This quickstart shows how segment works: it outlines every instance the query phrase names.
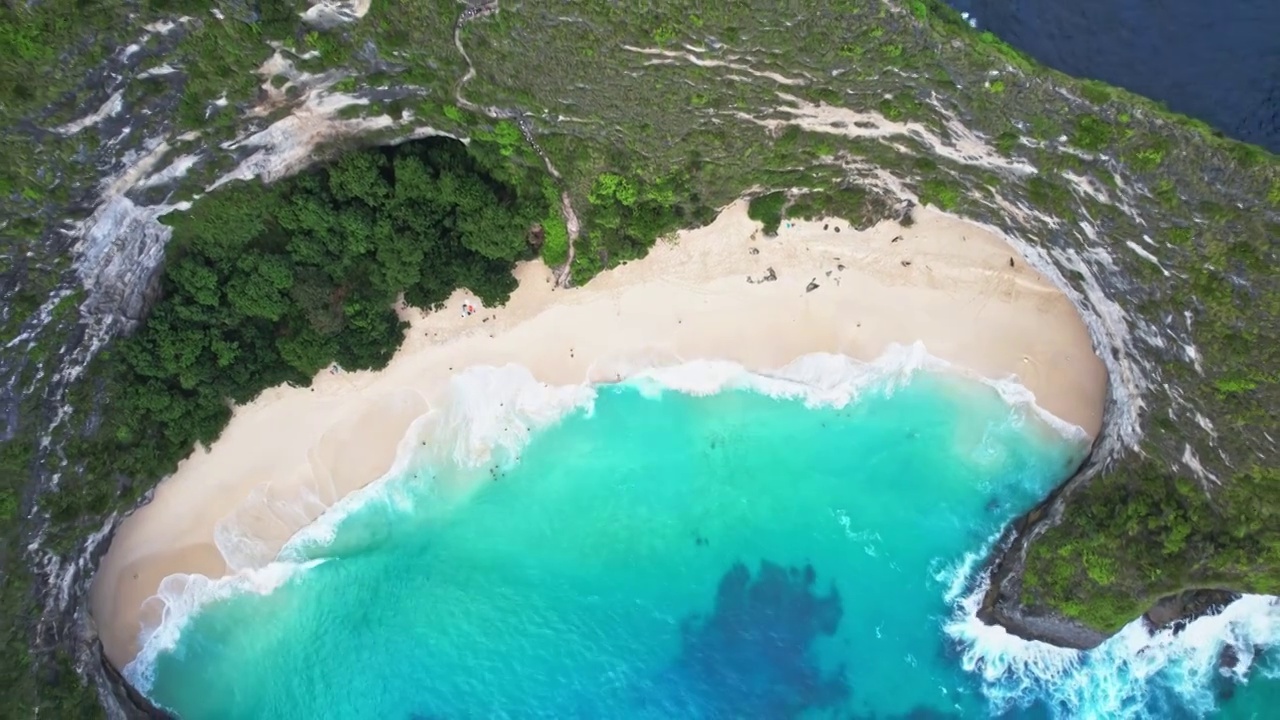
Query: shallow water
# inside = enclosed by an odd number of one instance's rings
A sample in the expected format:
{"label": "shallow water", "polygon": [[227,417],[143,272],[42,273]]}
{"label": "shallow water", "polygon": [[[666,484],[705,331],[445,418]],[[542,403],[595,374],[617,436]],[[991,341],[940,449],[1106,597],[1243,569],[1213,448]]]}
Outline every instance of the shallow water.
{"label": "shallow water", "polygon": [[[1212,682],[1186,668],[1212,670],[1213,660],[1188,656],[1179,638],[1145,656],[1154,671],[1123,664],[1136,651],[1113,643],[1086,658],[1010,639],[971,620],[976,561],[1003,525],[1047,493],[1079,461],[1081,445],[1049,430],[1028,406],[1010,407],[987,385],[919,371],[905,384],[886,378],[863,386],[856,402],[823,406],[736,388],[697,398],[644,382],[599,388],[591,405],[536,433],[516,455],[473,470],[442,462],[416,465],[365,494],[323,542],[298,542],[286,549],[287,561],[266,572],[275,591],[230,593],[189,617],[165,649],[127,669],[155,700],[186,718],[686,718],[969,717],[1192,716],[1209,708],[1233,681]],[[1233,717],[1248,717],[1275,697],[1276,685],[1256,680],[1226,704]],[[1254,639],[1280,625],[1263,610],[1251,614],[1258,626],[1241,632]],[[1193,626],[1217,639],[1228,630]]]}
{"label": "shallow water", "polygon": [[946,0],[954,8],[972,13],[980,29],[988,30],[1047,65],[1075,76],[1099,79],[1166,103],[1171,109],[1203,120],[1227,135],[1280,152],[1280,4],[1272,0],[1234,0],[1225,3],[1190,0]]}

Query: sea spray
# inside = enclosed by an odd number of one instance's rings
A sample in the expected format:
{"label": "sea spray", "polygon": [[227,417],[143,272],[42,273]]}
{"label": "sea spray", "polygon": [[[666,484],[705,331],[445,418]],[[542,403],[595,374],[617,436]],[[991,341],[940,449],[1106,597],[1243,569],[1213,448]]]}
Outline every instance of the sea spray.
{"label": "sea spray", "polygon": [[175,574],[164,578],[156,595],[149,599],[144,606],[144,615],[150,614],[157,617],[156,622],[142,628],[139,638],[141,649],[137,657],[122,670],[126,678],[135,688],[146,694],[152,687],[156,657],[162,653],[172,651],[177,645],[183,630],[205,605],[216,601],[247,594],[266,595],[278,589],[298,573],[319,566],[324,560],[317,560],[304,563],[275,562],[258,569],[249,570],[214,580],[199,574]]}
{"label": "sea spray", "polygon": [[[1002,627],[984,624],[976,615],[988,588],[988,578],[966,554],[966,561],[949,567],[937,577],[949,585],[948,600],[953,603],[953,616],[943,625],[947,635],[963,647],[960,666],[982,678],[981,690],[991,703],[992,713],[1019,712],[1038,706],[1056,718],[1156,718],[1209,715],[1219,708],[1220,679],[1238,683],[1249,681],[1257,649],[1280,646],[1280,601],[1270,596],[1247,595],[1217,614],[1197,618],[1180,631],[1165,629],[1152,633],[1141,618],[1133,621],[1099,647],[1089,651],[1066,649],[1014,636]],[[1228,668],[1222,662],[1226,648],[1231,648],[1237,659]]]}

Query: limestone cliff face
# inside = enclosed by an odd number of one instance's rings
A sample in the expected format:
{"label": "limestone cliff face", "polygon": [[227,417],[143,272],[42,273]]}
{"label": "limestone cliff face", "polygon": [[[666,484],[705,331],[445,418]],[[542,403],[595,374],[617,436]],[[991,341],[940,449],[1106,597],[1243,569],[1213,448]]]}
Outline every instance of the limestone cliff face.
{"label": "limestone cliff face", "polygon": [[[1020,581],[1027,547],[1067,512],[1072,496],[1094,478],[1143,452],[1210,489],[1248,454],[1276,451],[1261,435],[1229,448],[1218,438],[1213,409],[1195,384],[1208,382],[1196,333],[1203,312],[1169,305],[1169,288],[1188,274],[1160,234],[1169,228],[1153,187],[1138,186],[1118,158],[1073,147],[1064,138],[1021,137],[1012,153],[998,151],[989,117],[964,97],[1006,98],[1020,82],[1029,116],[1044,102],[1083,109],[1073,90],[1030,70],[1001,69],[998,92],[989,70],[967,68],[970,40],[936,39],[902,12],[888,21],[898,57],[907,43],[919,43],[958,79],[941,91],[918,68],[856,81],[883,95],[911,93],[918,120],[891,117],[901,110],[847,91],[833,95],[826,83],[849,70],[821,65],[831,53],[797,54],[792,67],[777,64],[773,32],[733,41],[707,35],[675,49],[646,48],[647,37],[620,36],[590,50],[611,59],[575,64],[587,51],[566,41],[581,27],[603,28],[604,19],[542,16],[523,6],[487,25],[496,3],[460,5],[458,18],[430,19],[437,42],[424,65],[406,50],[382,51],[368,35],[353,36],[354,49],[343,67],[300,69],[310,54],[277,48],[258,71],[254,98],[227,109],[211,97],[207,111],[235,113],[232,131],[180,130],[174,118],[183,84],[167,59],[192,24],[222,22],[222,18],[179,18],[147,25],[136,42],[111,55],[98,72],[86,115],[43,132],[73,139],[94,135],[102,141],[82,149],[81,163],[94,169],[94,182],[76,185],[66,201],[41,210],[50,221],[29,251],[0,267],[0,327],[13,329],[0,346],[0,438],[37,437],[21,504],[22,553],[32,569],[41,612],[30,634],[37,652],[69,654],[112,718],[165,717],[124,685],[102,656],[85,598],[95,567],[129,506],[80,522],[74,536],[55,536],[40,499],[79,477],[63,450],[73,437],[97,431],[100,389],[78,385],[90,360],[146,317],[171,232],[159,219],[235,179],[277,180],[325,158],[347,143],[381,143],[439,133],[442,119],[386,107],[409,98],[438,109],[450,105],[476,113],[480,132],[492,118],[512,118],[564,185],[564,212],[576,238],[582,179],[599,170],[564,145],[637,146],[620,128],[670,126],[670,138],[749,136],[762,145],[781,145],[791,132],[823,140],[784,177],[834,177],[904,201],[929,201],[933,186],[920,175],[927,162],[963,191],[956,210],[1005,232],[1028,263],[1059,285],[1076,305],[1110,374],[1105,426],[1081,472],[1012,528],[995,555],[984,617],[1022,634],[1073,647],[1094,647],[1106,636],[1052,614],[1023,608]],[[1222,154],[1192,143],[1166,177],[1180,182],[1187,205],[1207,197],[1220,205],[1256,203],[1256,188],[1237,178]],[[750,100],[743,105],[671,107],[638,122],[633,108],[663,105],[633,93],[685,93],[689,86],[709,95],[726,86]],[[308,10],[303,20],[314,28],[361,27],[370,4],[323,1]],[[522,71],[496,41],[510,36],[511,42],[567,51]],[[757,183],[744,170],[739,186],[707,188],[707,202],[725,202]],[[150,77],[167,88],[153,97],[129,100],[129,88]],[[749,153],[726,151],[713,165],[750,167]],[[1061,166],[1038,170],[1032,158],[1077,157]],[[1169,419],[1160,434],[1146,433],[1152,416]],[[380,81],[353,90],[353,81],[376,75]],[[119,478],[121,488],[158,478]],[[26,298],[31,311],[17,317],[18,298]],[[1045,198],[1049,182],[1064,198]],[[1176,222],[1193,226],[1200,220],[1192,214]],[[485,49],[463,48],[464,35]],[[468,127],[444,128],[463,136]],[[1280,222],[1274,209],[1261,214]]]}
{"label": "limestone cliff face", "polygon": [[[177,133],[173,128],[174,95],[168,95],[143,107],[130,107],[121,100],[126,87],[155,72],[156,53],[124,49],[111,57],[97,80],[101,106],[81,119],[53,129],[66,137],[91,133],[111,137],[87,158],[100,172],[98,182],[78,188],[71,206],[51,209],[67,218],[46,231],[31,251],[0,273],[0,320],[10,321],[17,331],[0,349],[0,441],[33,432],[39,439],[23,501],[25,561],[33,568],[40,615],[31,632],[34,650],[45,658],[55,652],[74,659],[74,669],[95,689],[109,718],[168,718],[131,688],[104,658],[86,599],[96,566],[129,506],[109,514],[77,539],[49,538],[49,517],[40,509],[39,498],[77,480],[77,468],[63,458],[62,445],[79,434],[98,432],[97,392],[79,393],[77,405],[69,396],[92,359],[116,337],[131,332],[143,320],[158,291],[158,279],[171,229],[159,221],[164,214],[187,210],[191,202],[174,200],[177,189],[193,168],[204,168],[209,180],[195,183],[197,195],[234,179],[276,180],[318,161],[320,148],[398,125],[387,116],[340,118],[341,109],[369,101],[329,91],[342,75],[301,73],[277,55],[261,68],[263,87],[258,102],[246,109],[236,138],[223,144],[202,143],[198,132]],[[341,3],[326,3],[315,7],[317,24],[355,20],[354,10]],[[166,38],[182,33],[178,24],[168,22],[146,27],[138,45],[158,37],[160,54],[173,46]],[[14,317],[14,298],[46,292],[28,317]],[[272,107],[285,101],[284,89],[265,82],[276,75],[289,78],[288,112],[267,118]],[[399,138],[431,134],[430,128],[410,125],[396,132]],[[37,278],[56,278],[48,291],[31,287]],[[209,171],[214,164],[226,172]]]}

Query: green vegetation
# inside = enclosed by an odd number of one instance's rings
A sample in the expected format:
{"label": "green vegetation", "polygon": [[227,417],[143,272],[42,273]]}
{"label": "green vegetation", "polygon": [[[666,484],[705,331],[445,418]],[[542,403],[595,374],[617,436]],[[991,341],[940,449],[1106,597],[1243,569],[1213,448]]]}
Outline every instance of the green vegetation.
{"label": "green vegetation", "polygon": [[[83,200],[71,197],[97,186],[98,164],[85,159],[120,130],[100,133],[93,127],[68,138],[47,132],[50,128],[83,118],[106,105],[119,90],[127,110],[116,117],[149,117],[203,130],[207,141],[228,139],[263,80],[253,73],[272,52],[268,40],[290,40],[299,26],[300,0],[266,0],[254,4],[252,12],[227,11],[221,21],[210,13],[221,5],[213,0],[150,0],[142,3],[123,0],[44,0],[0,4],[0,149],[6,161],[0,165],[0,217],[12,220],[5,230],[19,243],[30,242],[65,219],[56,215]],[[169,75],[138,78],[139,71],[166,65],[177,70]],[[130,70],[117,67],[125,55],[138,64]],[[179,15],[189,18],[183,23],[172,23]]]}
{"label": "green vegetation", "polygon": [[[1146,458],[1123,463],[1074,492],[1060,524],[1049,529],[1029,548],[1022,597],[1029,606],[1053,609],[1093,627],[1111,632],[1134,618],[1162,596],[1200,587],[1274,594],[1280,590],[1280,471],[1259,429],[1275,427],[1273,408],[1280,402],[1280,283],[1270,270],[1276,261],[1272,237],[1280,227],[1256,209],[1244,219],[1227,207],[1206,202],[1200,206],[1198,230],[1174,226],[1161,234],[1171,245],[1159,251],[1162,262],[1187,274],[1187,280],[1171,284],[1170,293],[1153,309],[1186,308],[1197,313],[1195,340],[1200,364],[1167,363],[1163,368],[1170,380],[1199,395],[1200,411],[1215,425],[1215,447],[1205,446],[1205,432],[1186,431],[1164,413],[1152,420],[1143,449]],[[1166,178],[1157,183],[1153,193],[1168,213],[1186,212],[1174,183]],[[1153,461],[1155,457],[1176,458],[1192,450],[1215,479],[1193,476],[1185,466]],[[1210,454],[1221,451],[1241,460],[1235,468],[1213,462]],[[1248,285],[1234,281],[1249,276]]]}
{"label": "green vegetation", "polygon": [[775,235],[781,224],[783,211],[787,198],[784,192],[772,192],[767,194],[754,197],[749,201],[748,216],[752,219],[762,223],[764,232],[768,235]]}
{"label": "green vegetation", "polygon": [[481,129],[473,132],[473,139],[492,142],[498,146],[500,154],[506,157],[512,156],[523,143],[523,139],[516,124],[508,120],[504,120],[497,123],[492,130]]}
{"label": "green vegetation", "polygon": [[979,37],[984,46],[988,47],[1002,58],[1017,68],[1028,70],[1032,68],[1032,62],[1027,56],[1006,43],[1000,40],[992,32],[982,32]]}
{"label": "green vegetation", "polygon": [[[209,122],[227,124],[235,122],[239,114],[234,107],[253,98],[262,79],[254,72],[273,52],[264,40],[284,38],[296,21],[289,15],[291,3],[279,1],[263,3],[263,14],[257,23],[248,23],[233,16],[222,22],[206,15],[179,44],[176,58],[185,70],[186,78],[179,106],[179,121],[184,127],[193,129],[202,128]],[[226,98],[227,105],[214,105],[214,100]]]}
{"label": "green vegetation", "polygon": [[1104,150],[1112,143],[1114,131],[1111,125],[1095,116],[1091,115],[1082,115],[1076,118],[1074,131],[1070,134],[1070,142],[1077,147],[1086,150],[1095,152]]}
{"label": "green vegetation", "polygon": [[[112,43],[110,32],[114,25],[124,19],[127,10],[122,3],[78,3],[73,0],[53,0],[40,3],[6,3],[0,10],[0,119],[4,120],[3,127],[7,127],[10,120],[46,104],[69,86],[83,80],[78,74],[83,68],[101,60]],[[81,47],[75,65],[62,61],[60,49],[76,45]]]}
{"label": "green vegetation", "polygon": [[961,190],[954,184],[939,178],[926,180],[922,185],[919,192],[920,201],[926,205],[933,205],[943,210],[948,211],[955,209],[960,202]]}
{"label": "green vegetation", "polygon": [[1027,560],[1024,588],[1031,596],[1092,627],[1111,632],[1133,620],[1161,596],[1199,587],[1228,587],[1245,592],[1273,593],[1280,584],[1280,474],[1275,467],[1255,466],[1224,479],[1222,489],[1210,496],[1199,481],[1173,474],[1155,463],[1147,462],[1096,478],[1088,487],[1089,502],[1074,502],[1063,524],[1051,530],[1052,540],[1031,545]]}
{"label": "green vegetation", "polygon": [[[67,648],[34,643],[31,634],[40,612],[31,593],[34,580],[32,567],[21,554],[21,523],[33,468],[35,449],[40,441],[33,422],[19,427],[17,436],[0,444],[0,610],[0,693],[4,697],[0,717],[28,718],[46,715],[61,718],[95,720],[104,716],[93,688],[85,686],[72,668]],[[24,395],[18,408],[22,418],[39,418],[42,411],[39,395]],[[33,370],[23,374],[23,387],[28,387],[35,375]],[[48,343],[39,343],[43,353],[49,353]]]}
{"label": "green vegetation", "polygon": [[[198,443],[212,443],[230,417],[229,402],[245,403],[266,387],[286,382],[308,384],[313,375],[334,361],[351,370],[383,367],[400,344],[403,326],[391,308],[398,294],[417,307],[438,307],[456,287],[466,287],[488,305],[502,304],[516,285],[510,271],[514,261],[530,255],[529,230],[549,213],[541,193],[524,200],[453,140],[427,140],[386,149],[350,153],[331,166],[267,189],[239,183],[199,203],[190,213],[176,216],[163,284],[164,295],[139,333],[119,343],[103,360],[110,393],[108,432],[84,442],[77,454],[88,459],[89,477],[161,477]],[[111,483],[82,481],[45,498],[45,506],[59,523],[106,510],[114,499]]]}
{"label": "green vegetation", "polygon": [[596,176],[587,197],[589,204],[582,216],[588,230],[575,254],[575,263],[572,276],[576,284],[584,283],[601,270],[644,256],[658,238],[707,219],[711,211],[689,194],[685,174],[668,174],[652,180],[606,172]]}
{"label": "green vegetation", "polygon": [[1166,150],[1165,143],[1154,143],[1149,146],[1140,149],[1131,154],[1128,159],[1129,166],[1140,172],[1151,172],[1155,170],[1162,164]]}
{"label": "green vegetation", "polygon": [[[1210,128],[1124,91],[1049,73],[993,36],[975,31],[942,0],[910,0],[905,14],[844,0],[810,4],[801,15],[768,0],[749,0],[747,7],[678,0],[642,20],[619,3],[504,3],[501,14],[464,23],[459,34],[476,70],[463,95],[522,124],[465,111],[452,92],[468,66],[453,44],[456,0],[379,0],[361,21],[320,32],[299,25],[300,0],[252,3],[253,13],[208,0],[44,0],[0,6],[0,217],[0,271],[19,277],[0,314],[0,345],[17,338],[67,273],[70,260],[47,236],[95,204],[102,172],[156,137],[201,158],[173,199],[191,198],[235,162],[221,146],[291,112],[287,104],[248,118],[263,79],[255,71],[279,43],[282,56],[307,73],[338,72],[335,93],[378,89],[375,103],[343,109],[344,118],[412,109],[413,122],[357,139],[362,144],[397,141],[426,126],[472,140],[465,152],[445,141],[358,154],[321,172],[271,187],[231,184],[176,216],[161,300],[136,336],[112,346],[61,406],[72,409],[53,439],[67,466],[37,453],[54,401],[43,395],[60,347],[74,337],[78,295],[66,300],[36,337],[0,351],[23,356],[21,424],[14,439],[0,444],[0,593],[6,654],[0,669],[7,705],[21,717],[77,717],[97,710],[55,648],[29,652],[36,610],[23,554],[33,509],[55,514],[46,547],[66,552],[111,510],[126,508],[196,441],[216,436],[231,400],[248,397],[270,382],[302,382],[331,359],[352,368],[382,363],[401,336],[389,306],[398,290],[428,305],[459,283],[495,301],[510,289],[508,267],[534,243],[552,266],[569,262],[569,237],[559,206],[564,192],[582,223],[570,270],[575,284],[645,253],[658,237],[703,222],[749,188],[788,189],[755,198],[750,214],[776,231],[783,217],[842,217],[861,228],[884,218],[897,199],[877,180],[885,172],[930,204],[964,213],[1069,253],[1097,243],[1116,262],[1103,287],[1134,322],[1158,328],[1191,313],[1186,338],[1197,359],[1170,352],[1147,357],[1179,398],[1157,388],[1147,394],[1145,458],[1129,455],[1073,495],[1063,525],[1048,530],[1032,549],[1024,600],[1107,628],[1137,614],[1151,598],[1178,586],[1202,584],[1280,591],[1267,529],[1241,539],[1224,529],[1275,507],[1275,448],[1259,439],[1277,428],[1280,307],[1274,238],[1280,236],[1280,162],[1266,151],[1217,137]],[[914,124],[948,139],[954,120],[1038,172],[1032,175],[936,157],[911,134],[855,139],[818,123],[801,128],[780,104],[827,103]],[[47,131],[96,110],[119,88],[125,104],[118,118],[69,136]],[[1181,459],[1188,447],[1223,483],[1198,500]],[[67,479],[56,494],[35,498],[27,480],[39,463]],[[1060,222],[1019,227],[1003,203],[1034,208]],[[731,64],[696,63],[629,50],[657,46]],[[137,64],[112,81],[120,48],[138,42]],[[1126,247],[1146,236],[1169,277]],[[1066,171],[1105,191],[1106,200],[1073,189]],[[146,32],[145,23],[191,16],[166,33]],[[165,64],[177,69],[170,75],[137,80],[137,71]],[[561,175],[552,180],[522,127]],[[1213,421],[1212,442],[1189,407]],[[1098,240],[1085,240],[1077,220],[1096,227]],[[1140,500],[1137,521],[1124,509],[1131,494]],[[137,131],[121,142],[118,127],[126,119]],[[166,196],[162,186],[147,190],[148,204]]]}
{"label": "green vegetation", "polygon": [[1002,155],[1011,156],[1020,144],[1021,136],[1015,131],[1007,130],[1000,133],[995,139],[994,145]]}
{"label": "green vegetation", "polygon": [[1087,80],[1080,84],[1080,94],[1087,100],[1097,105],[1104,105],[1110,102],[1114,96],[1112,88],[1104,83],[1094,80]]}
{"label": "green vegetation", "polygon": [[870,192],[865,188],[857,186],[844,186],[822,191],[806,193],[795,198],[786,209],[786,216],[809,220],[816,220],[833,217],[845,219],[854,228],[865,229],[883,219],[888,213],[890,203],[884,196]]}
{"label": "green vegetation", "polygon": [[540,225],[543,232],[543,244],[540,252],[543,260],[548,266],[553,268],[561,266],[568,260],[569,248],[569,234],[567,225],[561,210],[561,201],[555,185],[549,179],[544,182],[544,196],[547,206],[547,214]]}
{"label": "green vegetation", "polygon": [[1038,173],[1027,181],[1029,199],[1038,207],[1046,209],[1056,217],[1070,219],[1075,217],[1073,197],[1070,190],[1064,182],[1058,179]]}

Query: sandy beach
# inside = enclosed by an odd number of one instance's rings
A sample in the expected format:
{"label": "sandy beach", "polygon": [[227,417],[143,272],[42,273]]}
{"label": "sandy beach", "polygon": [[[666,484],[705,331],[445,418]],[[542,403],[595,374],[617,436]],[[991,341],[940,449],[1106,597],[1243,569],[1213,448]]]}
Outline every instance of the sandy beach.
{"label": "sandy beach", "polygon": [[506,306],[465,315],[459,308],[474,297],[459,290],[441,312],[403,311],[412,325],[400,350],[387,368],[378,372],[321,372],[310,387],[276,387],[236,410],[232,422],[212,448],[192,455],[155,491],[154,499],[122,524],[100,566],[91,595],[92,608],[108,657],[121,668],[135,656],[142,623],[155,623],[157,601],[146,604],[165,577],[175,573],[226,574],[229,566],[214,542],[218,521],[239,511],[240,525],[275,549],[335,501],[385,474],[410,423],[428,410],[452,374],[470,366],[518,363],[552,386],[614,381],[647,362],[672,363],[702,358],[730,360],[754,370],[776,369],[807,353],[827,352],[874,360],[889,344],[922,341],[930,353],[989,379],[1017,377],[1043,408],[1094,436],[1099,430],[1106,390],[1105,368],[1093,351],[1086,328],[1069,300],[990,230],[928,208],[917,208],[910,228],[888,221],[860,233],[843,221],[785,223],[776,237],[766,237],[739,202],[725,209],[713,224],[659,242],[648,257],[602,274],[582,289],[555,289],[551,271],[538,261],[519,266],[520,286]]}

